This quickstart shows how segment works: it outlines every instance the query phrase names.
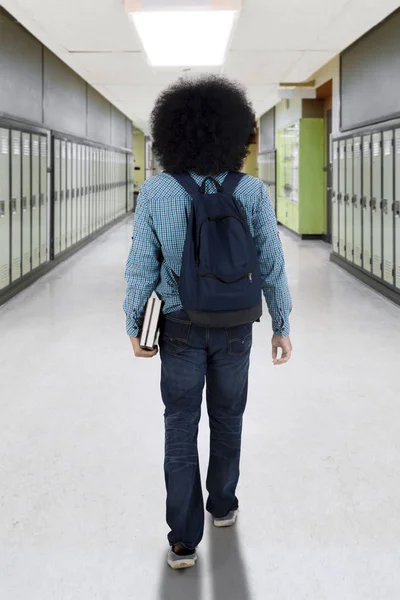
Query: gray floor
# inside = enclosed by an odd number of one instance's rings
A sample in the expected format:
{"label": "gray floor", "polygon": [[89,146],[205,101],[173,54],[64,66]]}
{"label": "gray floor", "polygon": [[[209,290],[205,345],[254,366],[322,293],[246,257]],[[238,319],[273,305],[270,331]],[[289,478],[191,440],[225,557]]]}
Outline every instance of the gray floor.
{"label": "gray floor", "polygon": [[[294,361],[285,368],[272,368],[270,357],[270,325],[267,317],[256,329],[249,404],[245,425],[240,493],[241,513],[236,530],[214,531],[208,522],[197,568],[189,572],[175,573],[165,567],[166,535],[162,468],[163,434],[162,408],[158,391],[159,361],[135,362],[125,332],[121,306],[124,295],[123,269],[130,242],[131,225],[127,220],[0,309],[0,599],[5,600],[315,600],[397,600],[400,596],[400,310],[328,262],[328,248],[321,243],[300,243],[283,233],[295,309],[293,320]],[[207,426],[203,421],[200,443],[203,472],[207,457]]]}

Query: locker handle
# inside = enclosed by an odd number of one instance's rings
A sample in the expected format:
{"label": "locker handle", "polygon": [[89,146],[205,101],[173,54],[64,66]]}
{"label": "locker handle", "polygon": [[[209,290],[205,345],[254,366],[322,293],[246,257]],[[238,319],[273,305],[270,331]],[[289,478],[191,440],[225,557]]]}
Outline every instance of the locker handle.
{"label": "locker handle", "polygon": [[346,194],[344,197],[344,201],[347,205],[349,202],[349,194]]}
{"label": "locker handle", "polygon": [[5,201],[0,201],[0,218],[6,217],[5,216]]}
{"label": "locker handle", "polygon": [[58,200],[58,192],[55,191],[54,194],[54,202],[57,202]]}
{"label": "locker handle", "polygon": [[24,212],[26,212],[27,208],[27,198],[25,195],[22,199],[22,207]]}
{"label": "locker handle", "polygon": [[44,206],[44,195],[42,192],[40,195],[40,206]]}
{"label": "locker handle", "polygon": [[75,197],[75,190],[73,189],[71,193],[71,198],[74,199]]}
{"label": "locker handle", "polygon": [[357,205],[357,195],[353,195],[352,200],[352,204]]}
{"label": "locker handle", "polygon": [[376,198],[372,198],[370,202],[370,207],[371,205],[372,210],[376,210],[377,204],[377,200]]}
{"label": "locker handle", "polygon": [[400,202],[398,201],[396,201],[395,204],[395,214],[396,218],[400,217]]}
{"label": "locker handle", "polygon": [[17,201],[16,199],[12,199],[11,202],[11,210],[12,214],[17,214]]}
{"label": "locker handle", "polygon": [[37,209],[36,208],[36,195],[33,195],[31,198],[31,205],[33,210]]}
{"label": "locker handle", "polygon": [[383,200],[381,204],[382,206],[381,208],[384,210],[385,214],[388,214],[388,200]]}
{"label": "locker handle", "polygon": [[62,202],[64,199],[64,191],[61,191],[60,194],[60,201]]}

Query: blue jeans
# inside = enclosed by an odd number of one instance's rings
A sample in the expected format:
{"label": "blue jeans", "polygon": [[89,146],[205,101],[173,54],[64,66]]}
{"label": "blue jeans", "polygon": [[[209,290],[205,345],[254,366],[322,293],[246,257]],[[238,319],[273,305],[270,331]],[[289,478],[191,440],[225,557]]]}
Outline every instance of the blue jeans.
{"label": "blue jeans", "polygon": [[207,380],[207,402],[210,430],[210,453],[207,480],[208,499],[206,508],[215,517],[222,517],[239,505],[235,494],[238,481],[241,444],[242,421],[247,399],[249,362],[252,342],[252,324],[225,329],[203,328],[191,324],[184,311],[166,316],[160,338],[160,346],[162,365],[161,387],[163,401],[165,405],[165,477],[167,492],[167,523],[171,529],[168,538],[171,545],[181,544],[188,548],[195,548],[202,539],[204,527],[204,508],[198,456],[197,439],[204,385]]}

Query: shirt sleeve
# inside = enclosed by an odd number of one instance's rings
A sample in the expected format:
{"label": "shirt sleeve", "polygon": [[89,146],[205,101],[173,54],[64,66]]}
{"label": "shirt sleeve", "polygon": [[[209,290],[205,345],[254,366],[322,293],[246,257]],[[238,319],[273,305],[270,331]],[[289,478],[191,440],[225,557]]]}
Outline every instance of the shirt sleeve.
{"label": "shirt sleeve", "polygon": [[259,258],[262,277],[262,288],[272,320],[274,335],[285,337],[290,335],[290,327],[289,318],[292,308],[292,302],[287,279],[283,250],[277,225],[275,213],[269,193],[265,185],[263,183],[260,198],[257,208],[253,217],[254,237]]}
{"label": "shirt sleeve", "polygon": [[160,274],[160,245],[154,229],[150,209],[150,202],[143,186],[138,199],[135,216],[132,243],[126,266],[125,277],[127,284],[126,298],[124,304],[124,310],[126,314],[126,328],[129,336],[134,337],[139,336],[147,301],[158,285]]}

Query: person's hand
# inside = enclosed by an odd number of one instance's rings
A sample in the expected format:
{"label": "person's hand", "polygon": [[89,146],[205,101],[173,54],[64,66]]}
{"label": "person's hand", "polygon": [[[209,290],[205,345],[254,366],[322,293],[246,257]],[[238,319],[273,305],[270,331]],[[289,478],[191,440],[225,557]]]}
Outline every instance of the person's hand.
{"label": "person's hand", "polygon": [[[274,365],[281,365],[286,363],[290,360],[292,351],[292,346],[291,342],[290,337],[273,336],[272,341],[272,356]],[[281,349],[281,355],[282,356],[278,357],[278,350]]]}
{"label": "person's hand", "polygon": [[146,350],[141,348],[140,343],[140,338],[136,337],[130,337],[131,342],[134,353],[137,358],[152,358],[158,354],[158,347],[156,347],[152,350]]}

